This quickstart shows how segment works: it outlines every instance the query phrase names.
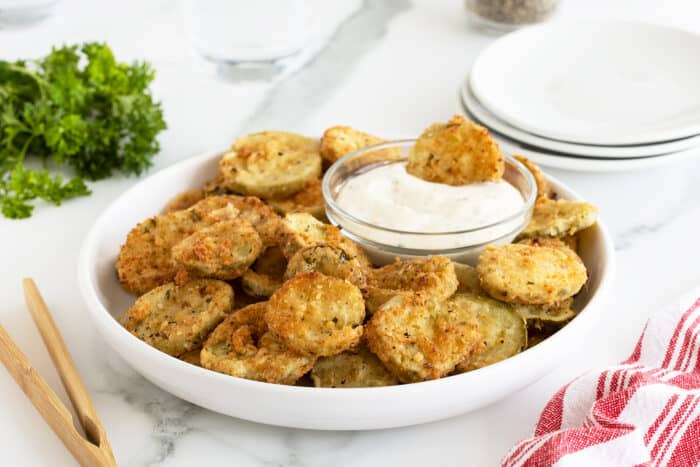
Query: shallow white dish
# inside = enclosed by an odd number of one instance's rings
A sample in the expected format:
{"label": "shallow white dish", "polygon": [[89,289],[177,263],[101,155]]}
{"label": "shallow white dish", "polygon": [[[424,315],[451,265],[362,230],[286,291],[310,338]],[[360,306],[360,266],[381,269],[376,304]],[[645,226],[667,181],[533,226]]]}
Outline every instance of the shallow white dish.
{"label": "shallow white dish", "polygon": [[[85,239],[78,263],[79,286],[89,314],[107,344],[148,380],[182,399],[220,413],[261,423],[310,429],[335,430],[379,429],[417,424],[452,417],[489,404],[536,381],[548,372],[570,352],[582,348],[588,332],[604,311],[603,303],[612,283],[615,267],[613,244],[602,222],[587,231],[581,240],[582,258],[589,268],[590,280],[577,302],[583,309],[577,317],[560,331],[535,347],[497,364],[465,374],[428,382],[379,388],[335,389],[286,386],[257,382],[224,375],[191,365],[152,348],[126,331],[117,320],[135,299],[120,288],[114,268],[116,255],[129,230],[138,222],[159,212],[165,203],[178,191],[199,186],[215,174],[219,154],[211,153],[180,162],[140,182],[113,202],[97,220]],[[561,196],[577,199],[577,194],[553,179],[553,183]]]}
{"label": "shallow white dish", "polygon": [[[700,147],[693,148],[664,155],[634,158],[623,158],[619,159],[607,158],[581,157],[559,153],[548,152],[516,141],[491,129],[492,135],[503,151],[507,153],[524,155],[537,163],[547,167],[580,172],[623,172],[639,170],[645,170],[678,163],[691,158],[700,157]],[[488,127],[469,111],[460,99],[458,111],[464,113],[469,119]]]}
{"label": "shallow white dish", "polygon": [[481,103],[499,118],[520,129],[552,139],[584,144],[621,145],[667,141],[700,134],[700,61],[692,59],[700,48],[700,35],[669,27],[641,23],[579,21],[575,22],[556,22],[520,30],[498,40],[485,49],[475,62],[471,74],[471,88]]}
{"label": "shallow white dish", "polygon": [[470,89],[468,77],[460,89],[460,97],[465,108],[485,126],[516,141],[529,145],[547,150],[569,154],[573,156],[584,156],[600,158],[633,158],[658,156],[698,147],[700,146],[700,135],[656,144],[617,146],[584,145],[549,139],[527,132],[512,126],[498,118],[482,105]]}

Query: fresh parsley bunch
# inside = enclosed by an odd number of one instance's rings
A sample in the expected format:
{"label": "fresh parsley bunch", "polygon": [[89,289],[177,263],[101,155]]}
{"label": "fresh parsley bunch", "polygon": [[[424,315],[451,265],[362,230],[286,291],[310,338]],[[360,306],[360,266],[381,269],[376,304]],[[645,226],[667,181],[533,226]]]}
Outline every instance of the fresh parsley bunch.
{"label": "fresh parsley bunch", "polygon": [[[83,179],[98,180],[108,177],[117,171],[129,174],[140,174],[151,165],[153,156],[160,149],[156,135],[166,127],[160,103],[154,100],[148,88],[154,77],[151,67],[145,61],[128,64],[117,62],[111,50],[106,44],[86,43],[81,46],[55,47],[48,56],[36,61],[0,61],[0,208],[4,216],[11,218],[25,218],[31,216],[33,208],[32,201],[38,198],[57,205],[69,198],[91,194]],[[50,174],[49,167],[69,165],[77,176],[65,181],[60,174]],[[31,157],[36,162],[26,164]]]}

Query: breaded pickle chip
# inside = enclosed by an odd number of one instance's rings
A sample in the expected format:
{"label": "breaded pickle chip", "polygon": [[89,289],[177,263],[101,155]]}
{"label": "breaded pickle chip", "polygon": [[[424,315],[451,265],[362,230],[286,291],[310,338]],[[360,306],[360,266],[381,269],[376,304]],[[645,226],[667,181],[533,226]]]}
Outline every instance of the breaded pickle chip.
{"label": "breaded pickle chip", "polygon": [[189,208],[201,200],[205,197],[205,191],[200,189],[190,189],[192,190],[187,190],[180,193],[170,200],[163,209],[163,213],[165,214]]}
{"label": "breaded pickle chip", "polygon": [[241,277],[241,284],[245,292],[251,296],[260,297],[269,297],[283,284],[283,278],[287,265],[287,261],[278,246],[270,246],[258,258],[249,270],[245,271]]}
{"label": "breaded pickle chip", "polygon": [[372,313],[392,297],[403,292],[419,292],[439,300],[447,298],[456,292],[459,284],[455,271],[454,264],[447,258],[443,256],[435,256],[428,258],[420,258],[404,261],[397,260],[396,262],[371,271],[368,279],[367,296],[367,310]]}
{"label": "breaded pickle chip", "polygon": [[451,299],[439,301],[417,293],[397,295],[377,310],[366,325],[365,333],[369,347],[395,376],[403,382],[407,383],[439,378],[451,372],[457,364],[467,358],[477,344],[480,338],[474,312],[464,301]]}
{"label": "breaded pickle chip", "polygon": [[311,377],[315,387],[343,388],[348,387],[374,387],[394,385],[399,383],[398,379],[390,373],[384,365],[376,356],[363,346],[356,351],[346,351],[330,357],[322,357],[317,360],[311,372]]}
{"label": "breaded pickle chip", "polygon": [[137,337],[157,349],[174,356],[180,356],[201,346],[207,336],[226,316],[231,310],[233,303],[233,289],[223,281],[208,279],[197,279],[180,286],[169,283],[156,288],[138,298],[132,307],[127,310],[123,322],[125,328]]}
{"label": "breaded pickle chip", "polygon": [[224,155],[219,164],[224,187],[239,193],[266,198],[290,196],[299,191],[310,181],[319,177],[321,170],[321,158],[319,152],[319,144],[316,140],[301,135],[285,132],[269,131],[244,136],[237,139],[230,151]]}
{"label": "breaded pickle chip", "polygon": [[516,312],[512,306],[492,299],[472,294],[458,294],[451,299],[462,303],[464,307],[471,307],[476,313],[476,320],[480,337],[479,343],[470,356],[457,365],[457,371],[462,372],[473,370],[492,364],[510,357],[524,350],[527,344],[527,329],[525,319]]}
{"label": "breaded pickle chip", "polygon": [[573,302],[573,298],[569,298],[557,304],[551,305],[515,305],[513,309],[527,321],[528,326],[539,329],[554,327],[555,328],[560,327],[576,316],[576,311],[572,309]]}
{"label": "breaded pickle chip", "polygon": [[587,280],[587,272],[581,260],[573,251],[563,248],[540,247],[518,244],[510,244],[497,247],[489,246],[481,254],[478,261],[477,268],[482,288],[492,297],[504,302],[526,304],[557,304],[576,294]]}
{"label": "breaded pickle chip", "polygon": [[372,265],[365,253],[359,246],[342,235],[339,229],[334,226],[322,223],[308,213],[295,213],[286,215],[282,221],[280,231],[280,246],[285,256],[289,259],[301,249],[319,244],[326,244],[339,247],[350,256],[357,259],[363,268],[370,269]]}
{"label": "breaded pickle chip", "polygon": [[321,221],[325,220],[325,202],[322,194],[321,183],[320,179],[313,179],[307,183],[303,189],[296,193],[288,197],[282,198],[270,198],[265,201],[279,213],[283,215],[290,213],[301,212],[305,212],[310,214]]}
{"label": "breaded pickle chip", "polygon": [[541,246],[555,248],[567,248],[575,252],[577,247],[577,237],[575,236],[557,237],[534,237],[521,239],[516,243],[533,246]]}
{"label": "breaded pickle chip", "polygon": [[125,242],[121,247],[116,263],[116,267],[120,282],[125,289],[135,295],[141,295],[158,286],[173,280],[178,269],[171,256],[172,247],[196,231],[220,221],[221,215],[212,216],[213,212],[226,213],[233,197],[208,197],[190,208],[154,217],[143,221],[130,231]]}
{"label": "breaded pickle chip", "polygon": [[324,244],[320,244],[304,248],[296,252],[290,259],[284,276],[285,280],[290,279],[301,273],[315,271],[331,276],[346,280],[360,288],[361,290],[367,287],[367,280],[365,270],[357,259],[350,256],[343,249],[339,247]]}
{"label": "breaded pickle chip", "polygon": [[362,335],[365,310],[362,294],[357,287],[344,280],[314,272],[300,274],[288,281],[271,297],[265,319],[271,332],[289,347],[298,351],[319,356],[330,356],[357,346]]}
{"label": "breaded pickle chip", "polygon": [[407,172],[417,177],[428,181],[453,185],[460,185],[490,181],[497,181],[501,179],[505,168],[504,157],[495,141],[491,137],[487,129],[467,120],[462,115],[455,115],[447,124],[437,123],[425,130],[410,152],[406,168]]}
{"label": "breaded pickle chip", "polygon": [[218,222],[210,226],[198,230],[181,241],[172,248],[172,258],[178,264],[183,266],[191,274],[195,276],[223,279],[233,279],[241,276],[255,260],[263,250],[263,244],[257,232],[248,221],[240,218],[235,218]]}
{"label": "breaded pickle chip", "polygon": [[200,356],[201,352],[201,346],[187,352],[177,357],[181,360],[196,366],[201,366],[201,360]]}
{"label": "breaded pickle chip", "polygon": [[453,260],[453,264],[458,283],[457,293],[469,293],[478,294],[482,293],[479,278],[476,268],[466,264],[455,262]]}
{"label": "breaded pickle chip", "polygon": [[332,163],[336,161],[345,155],[365,147],[378,144],[384,142],[384,140],[369,134],[360,131],[348,126],[336,126],[327,129],[324,133],[320,145],[320,153],[322,158]]}
{"label": "breaded pickle chip", "polygon": [[552,198],[552,192],[548,181],[538,165],[533,162],[524,156],[520,155],[513,155],[513,158],[523,164],[533,176],[535,180],[537,189],[537,197]]}
{"label": "breaded pickle chip", "polygon": [[274,212],[272,208],[258,198],[251,196],[223,195],[219,196],[210,196],[196,204],[204,210],[214,211],[229,204],[238,210],[238,217],[247,220],[255,228],[263,242],[267,246],[275,244],[277,239],[278,231],[281,221],[280,217]]}
{"label": "breaded pickle chip", "polygon": [[552,200],[545,198],[539,198],[534,207],[532,219],[519,236],[524,237],[539,237],[543,236],[558,237],[572,235],[596,223],[597,217],[597,208],[587,202],[566,200]]}
{"label": "breaded pickle chip", "polygon": [[233,313],[214,330],[206,341],[201,353],[201,364],[208,369],[234,376],[272,383],[285,384],[293,384],[313,366],[315,358],[289,349],[269,333],[264,318],[268,306],[268,302],[260,302],[241,309]]}

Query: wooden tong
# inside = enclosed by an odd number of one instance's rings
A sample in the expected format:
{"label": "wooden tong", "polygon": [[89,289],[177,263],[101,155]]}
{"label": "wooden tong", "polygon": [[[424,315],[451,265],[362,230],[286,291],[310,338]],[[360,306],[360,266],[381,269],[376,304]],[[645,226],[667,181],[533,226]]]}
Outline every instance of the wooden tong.
{"label": "wooden tong", "polygon": [[77,431],[70,412],[13,341],[4,328],[0,324],[0,359],[7,369],[48,424],[82,466],[117,466],[104,429],[100,422],[93,404],[77,370],[66,346],[36,285],[32,279],[23,279],[25,301],[38,328],[79,419],[86,436],[85,438]]}

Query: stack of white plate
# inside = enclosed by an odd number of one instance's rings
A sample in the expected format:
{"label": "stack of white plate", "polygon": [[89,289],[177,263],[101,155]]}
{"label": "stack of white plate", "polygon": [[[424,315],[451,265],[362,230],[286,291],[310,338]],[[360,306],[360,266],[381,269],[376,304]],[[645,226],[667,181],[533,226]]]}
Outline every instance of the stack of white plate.
{"label": "stack of white plate", "polygon": [[663,26],[623,22],[561,22],[523,29],[499,39],[481,53],[460,90],[460,103],[463,111],[473,120],[489,128],[505,152],[522,154],[543,165],[577,171],[610,171],[648,168],[692,157],[700,157],[700,35]]}

